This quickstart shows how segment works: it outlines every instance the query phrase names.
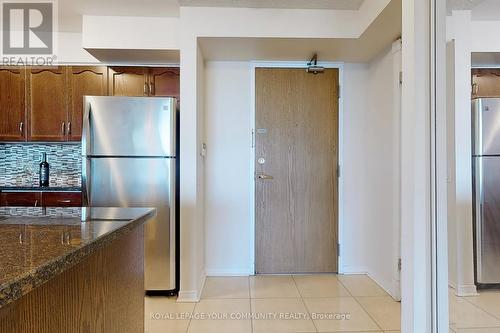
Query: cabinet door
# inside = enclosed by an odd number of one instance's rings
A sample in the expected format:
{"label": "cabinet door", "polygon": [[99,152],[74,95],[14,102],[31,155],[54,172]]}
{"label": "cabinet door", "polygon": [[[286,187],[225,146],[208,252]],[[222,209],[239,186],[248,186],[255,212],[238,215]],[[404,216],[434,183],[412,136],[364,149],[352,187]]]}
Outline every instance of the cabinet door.
{"label": "cabinet door", "polygon": [[68,69],[70,102],[67,128],[68,138],[69,141],[80,141],[82,130],[83,104],[83,96],[88,95],[98,96],[107,95],[107,67],[79,66],[73,66]]}
{"label": "cabinet door", "polygon": [[473,84],[472,95],[473,98],[490,97],[500,97],[500,69],[472,69],[472,80]]}
{"label": "cabinet door", "polygon": [[42,197],[42,205],[45,207],[80,207],[82,203],[82,196],[81,192],[43,192]]}
{"label": "cabinet door", "polygon": [[147,72],[147,68],[143,67],[109,67],[108,91],[111,96],[148,96]]}
{"label": "cabinet door", "polygon": [[68,99],[65,71],[65,67],[55,67],[51,68],[34,68],[28,69],[28,93],[27,95],[29,128],[28,133],[28,139],[31,141],[65,141],[67,137],[66,134],[66,127],[68,111],[67,103]]}
{"label": "cabinet door", "polygon": [[179,101],[180,81],[180,75],[179,68],[151,68],[149,75],[149,82],[150,88],[149,92],[150,96],[159,96],[176,97]]}
{"label": "cabinet door", "polygon": [[36,207],[41,206],[41,192],[0,192],[0,206],[19,206]]}
{"label": "cabinet door", "polygon": [[26,137],[25,110],[25,70],[20,67],[0,67],[0,140],[5,141],[24,141]]}

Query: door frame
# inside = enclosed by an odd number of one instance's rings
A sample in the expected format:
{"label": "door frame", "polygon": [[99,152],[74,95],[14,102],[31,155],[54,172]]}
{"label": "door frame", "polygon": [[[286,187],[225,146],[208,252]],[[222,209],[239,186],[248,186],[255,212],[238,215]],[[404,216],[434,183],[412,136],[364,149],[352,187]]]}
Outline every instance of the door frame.
{"label": "door frame", "polygon": [[[297,61],[252,61],[250,64],[250,100],[251,104],[250,111],[250,133],[251,137],[250,152],[250,180],[251,184],[250,205],[250,240],[249,249],[250,257],[248,269],[250,275],[254,275],[256,271],[255,268],[255,228],[256,224],[255,215],[255,183],[254,179],[255,171],[255,118],[256,114],[255,103],[255,74],[257,68],[272,68],[307,69],[306,61],[299,62]],[[344,273],[344,268],[341,253],[344,253],[344,235],[343,220],[344,210],[343,205],[344,189],[342,168],[344,151],[343,128],[344,90],[343,88],[344,62],[318,62],[318,65],[326,68],[339,69],[339,82],[338,125],[338,162],[340,166],[340,174],[338,178],[338,231],[337,229],[339,247],[338,252],[338,265],[337,269],[339,275]]]}

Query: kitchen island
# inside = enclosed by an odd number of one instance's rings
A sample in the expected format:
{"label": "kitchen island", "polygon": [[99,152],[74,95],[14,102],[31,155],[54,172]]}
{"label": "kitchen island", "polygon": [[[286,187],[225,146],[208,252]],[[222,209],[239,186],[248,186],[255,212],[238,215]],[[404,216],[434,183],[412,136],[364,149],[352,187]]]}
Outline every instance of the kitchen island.
{"label": "kitchen island", "polygon": [[0,332],[144,332],[144,224],[155,215],[155,210],[147,208],[88,208],[0,207]]}

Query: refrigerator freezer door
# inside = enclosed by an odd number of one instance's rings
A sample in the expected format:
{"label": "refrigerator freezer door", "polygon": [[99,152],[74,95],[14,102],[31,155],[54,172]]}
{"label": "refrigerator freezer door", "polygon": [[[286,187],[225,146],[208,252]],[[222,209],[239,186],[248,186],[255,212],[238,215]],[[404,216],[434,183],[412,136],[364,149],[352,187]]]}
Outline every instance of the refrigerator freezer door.
{"label": "refrigerator freezer door", "polygon": [[500,155],[500,99],[496,98],[485,98],[481,99],[472,100],[473,142],[473,156],[490,155]]}
{"label": "refrigerator freezer door", "polygon": [[145,290],[173,290],[175,286],[175,217],[174,213],[175,187],[175,159],[171,158],[88,158],[88,186],[90,205],[97,207],[154,207],[158,210],[156,217],[145,224]]}
{"label": "refrigerator freezer door", "polygon": [[174,98],[134,97],[90,96],[84,96],[84,115],[82,139],[82,155],[87,156],[175,156],[175,130],[176,102]]}
{"label": "refrigerator freezer door", "polygon": [[484,284],[500,283],[500,176],[500,157],[475,157],[473,162],[475,171],[474,181],[476,240],[476,249],[477,261],[476,265],[477,275],[477,283]]}

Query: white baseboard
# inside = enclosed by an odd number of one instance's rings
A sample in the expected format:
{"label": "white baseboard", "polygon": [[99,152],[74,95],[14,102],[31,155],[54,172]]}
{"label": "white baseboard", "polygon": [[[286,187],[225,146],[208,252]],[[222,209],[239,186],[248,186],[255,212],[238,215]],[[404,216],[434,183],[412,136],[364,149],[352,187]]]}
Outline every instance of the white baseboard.
{"label": "white baseboard", "polygon": [[387,280],[370,273],[367,273],[368,277],[370,277],[374,282],[388,293],[394,300],[399,301],[401,300],[400,294],[398,290],[400,287],[400,282],[392,279],[391,280]]}
{"label": "white baseboard", "polygon": [[342,274],[347,275],[366,275],[372,279],[375,282],[390,295],[396,300],[399,301],[400,297],[399,293],[396,288],[400,288],[399,283],[401,282],[395,280],[387,281],[369,272],[366,267],[346,266],[348,267],[344,267]]}
{"label": "white baseboard", "polygon": [[204,271],[201,278],[200,283],[197,290],[183,291],[184,290],[179,291],[177,301],[179,303],[192,303],[199,302],[200,300],[202,291],[205,284],[206,279],[207,275]]}
{"label": "white baseboard", "polygon": [[363,274],[367,274],[367,271],[366,267],[356,266],[344,266],[341,273],[339,274],[349,274],[354,275]]}
{"label": "white baseboard", "polygon": [[457,297],[458,296],[473,296],[478,295],[477,289],[475,285],[458,285],[455,289]]}
{"label": "white baseboard", "polygon": [[206,271],[206,275],[209,276],[245,276],[254,275],[250,273],[249,273],[247,269],[207,269]]}
{"label": "white baseboard", "polygon": [[199,301],[200,300],[200,296],[198,291],[193,291],[195,290],[191,291],[179,291],[178,295],[177,302],[182,303],[195,303]]}

